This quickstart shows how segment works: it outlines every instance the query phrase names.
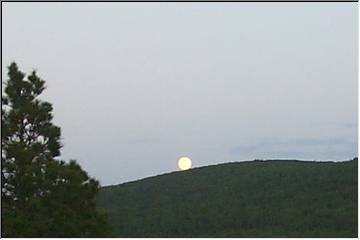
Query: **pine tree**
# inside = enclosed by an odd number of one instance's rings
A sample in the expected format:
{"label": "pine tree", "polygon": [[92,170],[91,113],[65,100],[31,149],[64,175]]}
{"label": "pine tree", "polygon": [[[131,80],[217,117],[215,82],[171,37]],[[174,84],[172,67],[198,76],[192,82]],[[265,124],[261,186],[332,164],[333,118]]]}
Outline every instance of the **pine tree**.
{"label": "pine tree", "polygon": [[35,70],[25,78],[25,74],[21,72],[16,64],[12,63],[8,68],[8,78],[2,98],[1,137],[2,154],[1,158],[2,168],[1,174],[2,200],[2,237],[105,237],[110,236],[110,229],[106,221],[105,215],[96,211],[95,198],[99,188],[99,183],[88,176],[75,161],[65,162],[57,159],[60,155],[61,145],[60,141],[61,133],[60,128],[52,124],[52,104],[41,100],[37,97],[45,90],[45,81],[39,78]]}

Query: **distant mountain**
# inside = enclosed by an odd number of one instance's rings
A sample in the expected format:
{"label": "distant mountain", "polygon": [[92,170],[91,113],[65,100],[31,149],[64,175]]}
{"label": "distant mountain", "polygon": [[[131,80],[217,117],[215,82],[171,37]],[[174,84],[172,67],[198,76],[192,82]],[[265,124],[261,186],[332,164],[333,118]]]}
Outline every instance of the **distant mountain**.
{"label": "distant mountain", "polygon": [[102,187],[97,199],[98,207],[107,211],[116,237],[354,237],[358,236],[357,176],[358,160],[354,160],[344,162],[318,162],[287,160],[254,161],[222,164],[192,169],[187,171],[174,172],[114,186]]}

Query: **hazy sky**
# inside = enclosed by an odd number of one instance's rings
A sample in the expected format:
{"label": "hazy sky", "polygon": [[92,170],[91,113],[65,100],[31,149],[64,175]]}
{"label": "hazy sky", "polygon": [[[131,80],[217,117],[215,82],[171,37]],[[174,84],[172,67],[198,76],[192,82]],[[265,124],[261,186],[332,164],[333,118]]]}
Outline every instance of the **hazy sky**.
{"label": "hazy sky", "polygon": [[183,154],[192,158],[194,167],[233,161],[260,159],[293,159],[346,160],[357,155],[358,35],[358,3],[3,3],[2,76],[6,74],[6,66],[15,60],[22,71],[28,72],[37,68],[39,76],[46,80],[47,88],[42,98],[54,104],[54,122],[62,128],[63,145],[62,158],[76,160],[103,185],[115,184],[177,170],[176,160]]}

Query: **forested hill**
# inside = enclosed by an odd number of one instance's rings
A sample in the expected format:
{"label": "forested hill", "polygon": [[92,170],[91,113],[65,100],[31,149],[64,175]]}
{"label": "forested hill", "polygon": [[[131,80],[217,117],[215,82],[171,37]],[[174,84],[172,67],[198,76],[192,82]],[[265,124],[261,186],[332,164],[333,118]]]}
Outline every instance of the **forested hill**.
{"label": "forested hill", "polygon": [[181,172],[174,172],[114,186],[103,187],[98,196],[98,207],[107,210],[116,237],[357,237],[357,178],[357,169],[358,161],[356,160],[341,162],[317,162],[285,160],[254,161],[222,164],[198,168]]}

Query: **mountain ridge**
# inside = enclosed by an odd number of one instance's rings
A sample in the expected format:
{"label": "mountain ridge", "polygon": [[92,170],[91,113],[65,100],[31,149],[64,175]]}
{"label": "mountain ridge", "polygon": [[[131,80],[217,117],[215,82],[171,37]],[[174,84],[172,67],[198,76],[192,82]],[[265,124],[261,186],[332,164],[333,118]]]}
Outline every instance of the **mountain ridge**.
{"label": "mountain ridge", "polygon": [[[352,159],[344,160],[336,160],[338,161],[330,160],[318,160],[320,161],[315,160],[311,160],[291,159],[261,159],[247,160],[241,161],[223,162],[216,164],[209,165],[196,167],[192,167],[191,169],[184,171],[191,171],[197,169],[210,167],[222,165],[238,163],[257,162],[275,162],[286,161],[290,162],[315,163],[340,163],[352,161],[356,158]],[[174,170],[174,171],[162,173],[157,175],[153,175],[145,177],[116,184],[104,185],[100,187],[102,188],[113,187],[122,185],[124,184],[136,182],[151,178],[158,177],[165,175],[171,174],[173,173],[182,172],[182,170]]]}
{"label": "mountain ridge", "polygon": [[108,212],[109,220],[113,227],[116,237],[352,237],[357,236],[357,158],[349,161],[336,162],[326,161],[278,160],[260,160],[224,163],[208,166],[204,166],[184,171],[176,171],[121,184],[102,187],[97,199],[98,207]]}

